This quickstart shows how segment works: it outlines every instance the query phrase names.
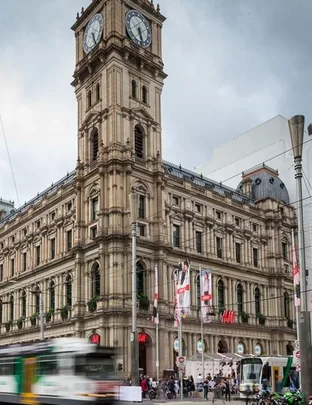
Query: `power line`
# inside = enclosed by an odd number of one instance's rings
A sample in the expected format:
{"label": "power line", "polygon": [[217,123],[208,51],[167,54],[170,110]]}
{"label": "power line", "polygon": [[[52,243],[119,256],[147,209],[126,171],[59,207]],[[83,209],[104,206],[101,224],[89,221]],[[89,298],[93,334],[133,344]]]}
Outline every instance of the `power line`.
{"label": "power line", "polygon": [[13,167],[10,155],[8,144],[4,127],[1,115],[0,113],[0,121],[2,129],[4,139],[6,147],[9,163],[13,180],[15,190],[17,198],[18,206],[20,206],[20,202],[19,195],[15,178]]}

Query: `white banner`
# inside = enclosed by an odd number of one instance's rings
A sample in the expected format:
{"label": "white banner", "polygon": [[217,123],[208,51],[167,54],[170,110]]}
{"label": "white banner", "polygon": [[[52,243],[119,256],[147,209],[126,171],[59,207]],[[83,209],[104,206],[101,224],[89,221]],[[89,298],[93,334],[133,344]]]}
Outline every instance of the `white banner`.
{"label": "white banner", "polygon": [[185,317],[190,314],[191,310],[190,305],[190,264],[189,260],[185,260],[180,265],[178,270],[177,279],[176,291],[177,301],[177,306],[178,320]]}
{"label": "white banner", "polygon": [[208,323],[212,321],[212,316],[213,310],[212,305],[213,307],[212,298],[212,275],[211,270],[206,269],[202,270],[201,268],[200,273],[200,284],[201,306],[201,314],[203,323]]}

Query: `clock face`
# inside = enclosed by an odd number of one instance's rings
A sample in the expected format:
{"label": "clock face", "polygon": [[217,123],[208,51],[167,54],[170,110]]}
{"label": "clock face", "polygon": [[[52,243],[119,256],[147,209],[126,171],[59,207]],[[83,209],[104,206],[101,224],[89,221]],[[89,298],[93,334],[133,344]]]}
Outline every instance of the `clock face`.
{"label": "clock face", "polygon": [[126,16],[126,28],[129,36],[134,43],[146,49],[151,43],[151,31],[150,26],[148,22],[142,14],[135,10],[130,10]]}
{"label": "clock face", "polygon": [[89,53],[99,42],[100,41],[103,29],[103,18],[101,14],[95,14],[89,22],[85,30],[83,44],[83,48],[85,52],[85,53]]}

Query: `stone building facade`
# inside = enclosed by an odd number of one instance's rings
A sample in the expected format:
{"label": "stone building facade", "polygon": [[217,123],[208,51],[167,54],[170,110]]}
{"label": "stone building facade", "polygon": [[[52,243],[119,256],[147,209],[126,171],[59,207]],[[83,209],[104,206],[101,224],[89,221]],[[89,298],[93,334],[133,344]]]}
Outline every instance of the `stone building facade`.
{"label": "stone building facade", "polygon": [[[198,268],[212,269],[213,297],[216,315],[211,323],[204,325],[204,349],[206,353],[229,353],[286,354],[295,336],[293,325],[295,318],[292,302],[291,230],[296,227],[295,212],[289,201],[287,190],[275,171],[265,165],[246,172],[237,190],[228,188],[176,165],[162,161],[161,122],[161,92],[166,76],[162,59],[162,25],[165,20],[158,7],[148,0],[93,0],[86,10],[79,14],[73,28],[76,41],[76,64],[73,83],[78,103],[78,156],[75,170],[20,208],[7,214],[0,222],[0,298],[1,345],[39,339],[40,290],[44,305],[45,319],[45,337],[76,336],[91,338],[103,344],[123,347],[122,363],[127,374],[130,370],[131,292],[131,232],[129,195],[133,190],[139,195],[137,257],[138,331],[145,336],[140,343],[140,366],[149,374],[155,374],[155,326],[151,321],[151,303],[154,293],[154,268],[157,263],[159,271],[160,353],[160,370],[175,368],[177,330],[173,325],[173,291],[172,274],[179,261],[189,258],[191,265],[191,299],[192,315],[183,322],[183,351],[186,356],[195,355],[200,337]],[[220,323],[220,313],[225,309],[233,309],[237,314],[232,325]]]}

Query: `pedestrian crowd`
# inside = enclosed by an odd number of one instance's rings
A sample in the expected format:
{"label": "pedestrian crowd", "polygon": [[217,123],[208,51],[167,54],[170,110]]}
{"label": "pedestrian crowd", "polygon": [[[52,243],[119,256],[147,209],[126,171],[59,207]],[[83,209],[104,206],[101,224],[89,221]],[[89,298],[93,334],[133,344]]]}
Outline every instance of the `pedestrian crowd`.
{"label": "pedestrian crowd", "polygon": [[[231,394],[236,393],[236,382],[235,375],[224,377],[220,375],[212,377],[210,373],[204,379],[199,374],[195,383],[193,376],[184,377],[182,387],[184,397],[194,398],[194,394],[196,391],[203,392],[203,398],[208,401],[210,398],[213,404],[216,398],[220,398],[226,401],[231,401]],[[174,376],[157,381],[156,378],[152,378],[147,375],[140,375],[140,384],[142,391],[142,398],[147,398],[151,391],[155,391],[155,395],[159,397],[162,396],[169,398],[177,398],[180,394],[180,380],[175,378]],[[127,379],[127,385],[131,385],[131,380]]]}

